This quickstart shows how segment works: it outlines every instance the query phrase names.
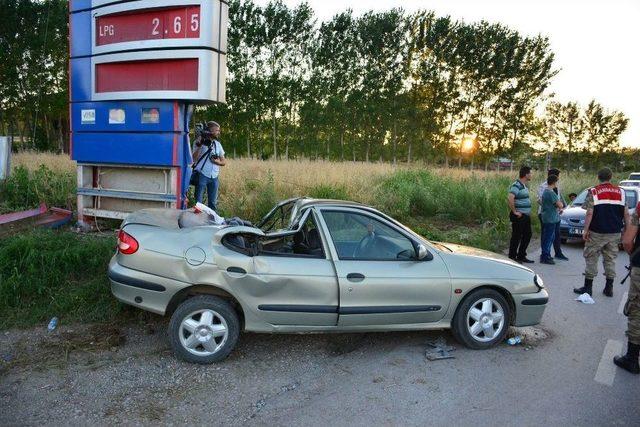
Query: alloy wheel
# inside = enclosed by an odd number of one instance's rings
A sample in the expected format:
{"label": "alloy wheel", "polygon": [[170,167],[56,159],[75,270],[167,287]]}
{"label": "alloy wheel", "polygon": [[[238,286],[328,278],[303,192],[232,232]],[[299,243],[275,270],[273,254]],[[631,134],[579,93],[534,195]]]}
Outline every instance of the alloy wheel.
{"label": "alloy wheel", "polygon": [[488,342],[492,340],[501,333],[504,327],[504,310],[500,303],[491,298],[482,298],[472,304],[467,313],[466,319],[466,323],[469,333],[473,339],[479,342]]}
{"label": "alloy wheel", "polygon": [[182,345],[189,352],[197,356],[209,356],[214,354],[222,348],[226,341],[228,336],[228,326],[226,320],[220,314],[213,310],[209,309],[202,309],[191,313],[182,320],[179,330],[179,338]]}

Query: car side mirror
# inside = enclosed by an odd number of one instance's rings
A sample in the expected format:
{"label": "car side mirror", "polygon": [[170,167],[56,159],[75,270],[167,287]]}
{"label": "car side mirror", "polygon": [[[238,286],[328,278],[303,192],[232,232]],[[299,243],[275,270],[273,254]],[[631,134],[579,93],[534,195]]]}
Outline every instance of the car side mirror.
{"label": "car side mirror", "polygon": [[429,261],[433,259],[433,256],[427,249],[423,244],[418,244],[417,248],[417,252],[418,260],[425,260]]}

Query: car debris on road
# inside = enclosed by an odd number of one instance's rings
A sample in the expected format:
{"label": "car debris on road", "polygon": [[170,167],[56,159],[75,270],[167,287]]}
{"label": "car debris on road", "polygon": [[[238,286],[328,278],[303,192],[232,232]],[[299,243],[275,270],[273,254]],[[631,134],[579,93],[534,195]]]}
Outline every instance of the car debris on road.
{"label": "car debris on road", "polygon": [[456,350],[455,347],[447,345],[445,338],[440,337],[434,341],[427,342],[427,345],[432,348],[427,349],[425,354],[426,358],[430,361],[450,359],[456,358],[451,353]]}

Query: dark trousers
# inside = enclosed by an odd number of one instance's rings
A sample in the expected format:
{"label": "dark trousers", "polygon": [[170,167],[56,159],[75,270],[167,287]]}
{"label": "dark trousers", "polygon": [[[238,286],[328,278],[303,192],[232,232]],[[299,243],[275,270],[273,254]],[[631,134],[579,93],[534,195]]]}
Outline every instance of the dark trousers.
{"label": "dark trousers", "polygon": [[531,239],[532,233],[530,216],[524,214],[519,218],[511,212],[510,214],[510,219],[512,226],[512,233],[509,250],[509,257],[513,259],[521,259],[526,258],[526,251]]}
{"label": "dark trousers", "polygon": [[[558,223],[555,223],[555,233],[553,243],[554,252],[555,256],[563,255],[562,250],[560,231],[560,222],[556,222]],[[542,226],[544,226],[541,214],[538,214],[538,217]]]}
{"label": "dark trousers", "polygon": [[543,261],[551,259],[551,253],[550,255],[552,244],[553,244],[556,230],[556,223],[543,223],[542,226],[541,241],[542,239],[541,254],[541,261]]}

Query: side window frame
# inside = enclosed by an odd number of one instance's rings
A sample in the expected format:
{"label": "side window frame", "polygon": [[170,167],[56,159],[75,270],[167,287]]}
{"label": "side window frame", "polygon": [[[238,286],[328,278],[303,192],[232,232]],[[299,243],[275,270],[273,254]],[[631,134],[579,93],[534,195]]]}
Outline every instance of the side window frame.
{"label": "side window frame", "polygon": [[[391,222],[380,216],[364,210],[350,208],[330,207],[319,209],[323,228],[326,230],[326,238],[330,240],[330,244],[332,251],[332,255],[337,259],[343,261],[376,261],[387,262],[391,261],[398,262],[418,262],[422,261],[417,258],[418,248],[418,242],[404,231]],[[353,214],[367,217],[379,222],[388,227],[409,241],[413,247],[414,253],[414,258],[408,259],[388,258],[390,259],[376,258],[348,258],[340,257],[339,253],[324,216],[324,212],[334,212],[346,214]]]}
{"label": "side window frame", "polygon": [[266,251],[261,250],[259,242],[257,245],[256,252],[254,256],[275,257],[298,258],[303,259],[327,259],[327,248],[323,239],[321,227],[317,218],[314,214],[313,209],[308,208],[302,213],[296,229],[284,233],[266,234],[268,235],[258,237],[258,241],[270,238],[275,238],[292,236],[298,233],[309,219],[309,217],[313,218],[316,227],[320,235],[320,240],[322,253],[320,255],[285,253]]}

